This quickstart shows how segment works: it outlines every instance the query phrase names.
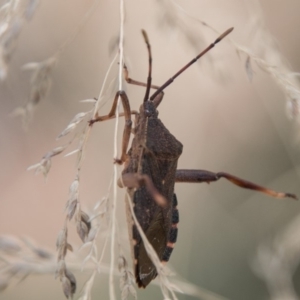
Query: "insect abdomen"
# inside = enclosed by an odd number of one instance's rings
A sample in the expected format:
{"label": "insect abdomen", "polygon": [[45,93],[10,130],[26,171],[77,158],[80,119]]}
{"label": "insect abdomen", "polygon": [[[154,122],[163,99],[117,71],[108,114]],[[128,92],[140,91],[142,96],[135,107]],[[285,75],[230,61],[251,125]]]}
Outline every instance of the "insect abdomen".
{"label": "insect abdomen", "polygon": [[163,254],[162,261],[165,262],[169,261],[169,259],[171,255],[175,245],[177,239],[178,231],[178,226],[177,226],[179,222],[179,213],[177,207],[178,204],[176,194],[173,194],[172,209],[171,226],[169,232],[167,244]]}

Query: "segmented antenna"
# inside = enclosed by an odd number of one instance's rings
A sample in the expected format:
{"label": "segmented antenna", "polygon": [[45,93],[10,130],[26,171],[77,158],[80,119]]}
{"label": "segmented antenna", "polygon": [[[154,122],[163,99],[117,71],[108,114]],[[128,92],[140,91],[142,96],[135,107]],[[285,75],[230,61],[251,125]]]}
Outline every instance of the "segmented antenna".
{"label": "segmented antenna", "polygon": [[[158,94],[160,93],[168,86],[182,73],[200,58],[210,50],[218,43],[230,33],[232,32],[234,28],[232,27],[227,30],[222,34],[211,44],[198,55],[193,59],[186,65],[181,69],[172,77],[168,80],[158,89],[154,92],[150,98],[150,101],[153,101]],[[148,91],[148,86],[150,90],[150,86],[148,85],[147,84],[147,89]],[[151,79],[150,77],[150,81],[151,83]]]}
{"label": "segmented antenna", "polygon": [[148,37],[146,31],[142,29],[142,34],[145,42],[147,46],[148,52],[149,61],[148,64],[149,64],[148,71],[147,84],[146,91],[144,99],[144,102],[148,101],[150,92],[151,84],[152,80],[151,76],[152,70],[152,59],[151,48]]}

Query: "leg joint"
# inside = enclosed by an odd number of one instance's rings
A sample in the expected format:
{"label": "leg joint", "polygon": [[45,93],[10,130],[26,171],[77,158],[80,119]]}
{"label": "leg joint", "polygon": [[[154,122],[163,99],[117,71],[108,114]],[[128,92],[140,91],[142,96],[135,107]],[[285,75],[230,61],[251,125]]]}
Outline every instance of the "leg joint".
{"label": "leg joint", "polygon": [[131,127],[132,126],[132,122],[131,119],[129,119],[125,121],[125,126],[127,127]]}

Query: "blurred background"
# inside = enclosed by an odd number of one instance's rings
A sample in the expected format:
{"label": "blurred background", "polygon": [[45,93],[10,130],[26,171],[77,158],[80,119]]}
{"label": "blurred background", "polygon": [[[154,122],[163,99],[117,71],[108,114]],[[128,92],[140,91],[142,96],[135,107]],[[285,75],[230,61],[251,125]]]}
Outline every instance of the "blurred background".
{"label": "blurred background", "polygon": [[[219,35],[198,21],[204,21],[221,33],[232,26],[236,29],[229,36],[166,89],[164,99],[159,108],[159,115],[165,125],[185,147],[178,167],[227,172],[276,190],[300,194],[299,182],[299,122],[288,117],[286,96],[269,74],[252,63],[253,74],[251,83],[249,67],[245,68],[247,55],[238,55],[230,39],[261,57],[273,59],[278,50],[292,73],[300,69],[299,16],[300,4],[297,0],[231,1],[212,0],[208,1],[182,0],[176,1],[190,16],[168,1],[136,1],[126,0],[125,5],[125,23],[124,58],[133,79],[147,81],[147,51],[140,30],[146,29],[152,46],[153,64],[153,83],[160,86]],[[99,1],[80,30],[76,29],[94,2],[90,0],[41,1],[31,20],[23,26],[9,64],[7,79],[1,83],[0,136],[0,234],[18,237],[27,236],[44,248],[54,252],[57,235],[63,225],[68,191],[76,173],[76,157],[53,157],[51,169],[46,182],[42,176],[26,171],[27,167],[40,161],[43,155],[55,147],[67,144],[70,137],[54,140],[77,113],[90,110],[92,105],[78,101],[98,96],[107,70],[117,51],[120,21],[118,1]],[[178,240],[170,261],[170,267],[177,277],[229,299],[274,299],[270,286],[255,273],[263,263],[258,260],[258,253],[283,237],[286,229],[299,216],[300,206],[296,201],[274,199],[261,194],[241,189],[223,180],[210,184],[177,184],[176,191],[179,203],[180,220]],[[113,171],[113,150],[114,120],[94,125],[89,141],[81,173],[80,198],[84,210],[89,213],[97,201],[106,195]],[[30,92],[30,71],[22,71],[21,67],[28,62],[40,62],[50,57],[78,30],[78,35],[64,48],[52,70],[51,77],[52,83],[48,93],[37,106],[26,131],[20,119],[11,117],[13,110],[27,103]],[[29,276],[20,283],[16,280],[0,295],[0,299],[64,299],[60,284],[52,273],[41,276]],[[129,245],[124,213],[124,191],[118,190],[118,216],[119,236],[124,254],[130,259]],[[115,61],[104,93],[106,104],[101,110],[101,114],[107,114],[111,107],[113,96],[118,87],[118,65]],[[108,299],[107,274],[103,273],[96,277],[93,292],[93,299]],[[132,109],[138,109],[144,95],[144,88],[124,84]],[[138,291],[138,299],[162,299],[160,288],[151,284],[146,290]],[[69,227],[69,240],[76,251],[67,257],[77,256],[76,250],[81,244],[72,221]],[[294,265],[293,288],[300,293],[300,270]],[[75,273],[80,291],[91,270]],[[274,42],[261,38],[266,30],[274,38]],[[178,295],[179,299],[197,299],[191,296]],[[120,118],[119,142],[124,123]],[[119,300],[118,280],[116,276],[116,293]],[[299,255],[293,252],[296,262]],[[274,259],[271,252],[267,259]],[[284,250],[286,245],[278,244]],[[99,237],[99,250],[102,245]],[[108,249],[106,255],[109,264]]]}

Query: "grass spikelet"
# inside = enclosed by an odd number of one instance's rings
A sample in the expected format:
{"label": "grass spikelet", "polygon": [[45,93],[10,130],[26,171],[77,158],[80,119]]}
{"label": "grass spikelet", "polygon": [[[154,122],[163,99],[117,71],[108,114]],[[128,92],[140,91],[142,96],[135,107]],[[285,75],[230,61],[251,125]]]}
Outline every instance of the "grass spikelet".
{"label": "grass spikelet", "polygon": [[82,211],[80,211],[77,216],[76,224],[77,228],[77,232],[82,241],[83,242],[85,243],[87,241],[91,227],[91,224],[89,220],[89,216],[85,213]]}
{"label": "grass spikelet", "polygon": [[43,156],[42,160],[38,163],[28,167],[27,169],[28,171],[33,170],[35,170],[35,174],[37,174],[42,173],[46,179],[51,167],[51,158],[61,153],[65,150],[67,146],[62,146],[55,148],[48,152]]}
{"label": "grass spikelet", "polygon": [[127,261],[125,257],[121,255],[118,260],[118,267],[120,274],[120,281],[121,299],[123,300],[127,300],[130,295],[135,299],[137,299],[137,294],[135,289],[134,286],[135,281],[134,276],[131,270],[129,270]]}
{"label": "grass spikelet", "polygon": [[91,112],[82,112],[77,114],[76,113],[76,117],[75,115],[73,119],[72,119],[68,125],[59,135],[56,139],[58,140],[59,139],[65,136],[74,130],[77,126],[77,125],[83,121],[86,115],[90,113]]}
{"label": "grass spikelet", "polygon": [[23,66],[23,70],[29,70],[33,72],[31,77],[30,84],[30,90],[27,102],[24,106],[18,107],[12,112],[12,115],[18,117],[19,115],[22,119],[24,128],[27,128],[36,107],[46,96],[50,88],[51,84],[51,78],[52,72],[57,60],[56,57],[51,57],[43,61],[38,63],[34,62],[35,63],[29,63]]}
{"label": "grass spikelet", "polygon": [[[75,29],[72,35],[65,40],[54,54],[43,61],[39,62],[31,62],[24,65],[22,70],[28,70],[33,71],[30,82],[30,92],[26,104],[18,107],[12,112],[12,116],[17,116],[22,118],[24,128],[27,129],[30,121],[31,121],[33,114],[38,105],[46,96],[50,88],[52,72],[60,56],[71,42],[72,42],[90,17],[99,3],[98,0],[94,0],[88,11],[84,15]],[[6,77],[7,69],[7,62],[10,56],[6,53],[11,53],[12,49],[1,48],[1,35],[0,37],[0,79]],[[24,13],[27,19],[30,19],[39,1],[37,0],[28,0],[28,5]],[[15,41],[15,38],[20,30],[17,28],[21,27],[16,23],[11,31],[11,35],[5,43],[12,47],[10,44]]]}
{"label": "grass spikelet", "polygon": [[74,293],[75,295],[76,289],[76,279],[74,275],[70,270],[66,269],[65,271],[65,275],[62,279],[62,283],[63,291],[67,299],[71,298],[72,300]]}
{"label": "grass spikelet", "polygon": [[7,78],[8,70],[8,66],[13,54],[17,44],[17,40],[23,27],[25,22],[30,20],[33,16],[35,12],[38,5],[39,0],[25,0],[23,1],[8,1],[0,7],[0,72],[0,80],[3,81]]}

